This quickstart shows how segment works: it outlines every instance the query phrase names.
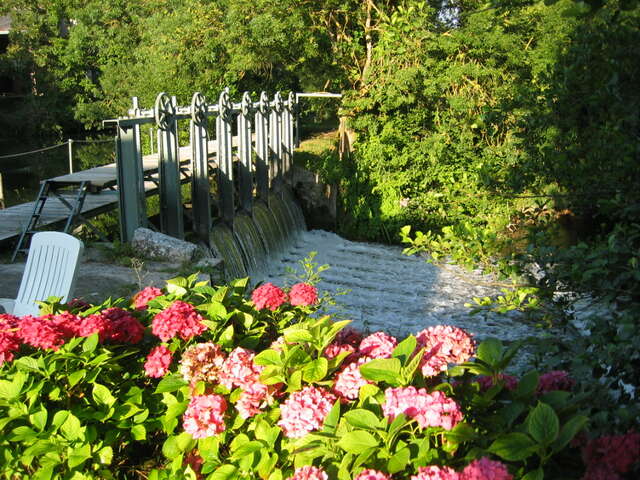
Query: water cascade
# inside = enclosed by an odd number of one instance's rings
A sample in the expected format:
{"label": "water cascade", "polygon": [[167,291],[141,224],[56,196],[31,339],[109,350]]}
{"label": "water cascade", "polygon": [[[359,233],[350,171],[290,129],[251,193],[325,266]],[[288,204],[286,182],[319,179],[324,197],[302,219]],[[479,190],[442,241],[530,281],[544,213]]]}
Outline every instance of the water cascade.
{"label": "water cascade", "polygon": [[224,259],[225,275],[229,278],[240,278],[248,276],[242,252],[232,231],[229,227],[222,223],[213,226],[211,233],[211,245],[219,257]]}
{"label": "water cascade", "polygon": [[259,272],[263,272],[267,265],[268,256],[265,243],[253,219],[248,214],[240,214],[234,218],[234,237],[243,254],[244,264],[248,273],[253,275]]}

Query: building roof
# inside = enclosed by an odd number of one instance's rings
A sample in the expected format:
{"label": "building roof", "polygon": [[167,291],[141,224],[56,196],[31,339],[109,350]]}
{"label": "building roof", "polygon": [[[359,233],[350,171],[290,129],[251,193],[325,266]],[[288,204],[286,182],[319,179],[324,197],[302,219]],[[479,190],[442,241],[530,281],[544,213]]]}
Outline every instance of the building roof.
{"label": "building roof", "polygon": [[9,16],[0,16],[0,34],[7,34],[9,31],[11,27],[11,20]]}

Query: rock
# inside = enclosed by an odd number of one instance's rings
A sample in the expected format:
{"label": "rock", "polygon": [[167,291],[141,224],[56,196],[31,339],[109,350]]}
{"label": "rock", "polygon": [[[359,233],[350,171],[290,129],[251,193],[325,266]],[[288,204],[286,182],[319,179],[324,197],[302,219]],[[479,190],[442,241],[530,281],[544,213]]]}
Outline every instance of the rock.
{"label": "rock", "polygon": [[137,228],[131,243],[133,247],[145,257],[158,258],[164,258],[176,262],[185,262],[193,260],[199,248],[194,244],[145,228]]}

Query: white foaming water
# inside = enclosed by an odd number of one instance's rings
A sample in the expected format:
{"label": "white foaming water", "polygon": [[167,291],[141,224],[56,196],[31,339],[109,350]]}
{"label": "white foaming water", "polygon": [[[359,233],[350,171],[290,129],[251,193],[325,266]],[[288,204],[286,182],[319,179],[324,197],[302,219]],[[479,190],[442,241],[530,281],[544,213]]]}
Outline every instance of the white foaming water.
{"label": "white foaming water", "polygon": [[[501,292],[498,287],[489,285],[493,278],[450,265],[440,267],[427,263],[423,258],[403,256],[401,247],[348,241],[333,233],[317,230],[301,233],[281,259],[270,262],[264,280],[280,286],[288,286],[295,282],[287,272],[287,267],[301,271],[299,261],[307,257],[312,250],[318,253],[313,261],[320,265],[327,264],[331,267],[320,275],[322,280],[317,286],[320,291],[328,291],[339,304],[330,311],[338,317],[353,320],[352,326],[364,331],[385,331],[399,338],[416,333],[427,327],[442,324],[458,326],[473,334],[476,338],[495,337],[505,340],[517,340],[533,335],[538,337],[541,333],[539,329],[523,324],[518,313],[500,314],[486,311],[472,316],[469,308],[463,304],[471,302],[473,297],[492,296]],[[337,294],[346,290],[346,295]]]}

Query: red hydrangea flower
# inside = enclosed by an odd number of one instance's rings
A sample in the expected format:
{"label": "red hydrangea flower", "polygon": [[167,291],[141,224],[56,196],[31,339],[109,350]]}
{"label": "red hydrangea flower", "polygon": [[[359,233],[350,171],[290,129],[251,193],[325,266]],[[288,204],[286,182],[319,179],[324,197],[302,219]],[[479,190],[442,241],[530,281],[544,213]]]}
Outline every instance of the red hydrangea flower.
{"label": "red hydrangea flower", "polygon": [[259,377],[261,372],[264,367],[254,364],[253,359],[256,353],[238,346],[229,355],[225,360],[219,373],[219,382],[231,390],[235,386],[246,389],[253,384],[259,381]]}
{"label": "red hydrangea flower", "polygon": [[593,439],[583,448],[582,454],[584,461],[587,466],[587,473],[595,478],[599,471],[607,470],[611,472],[610,478],[615,478],[615,474],[626,474],[636,462],[640,461],[640,433],[634,432],[630,432],[624,435],[604,436]]}
{"label": "red hydrangea flower", "polygon": [[391,480],[392,478],[391,476],[382,472],[376,470],[370,469],[365,469],[356,476],[353,480]]}
{"label": "red hydrangea flower", "polygon": [[139,320],[131,315],[121,317],[121,318],[112,323],[112,332],[110,338],[111,341],[118,343],[138,344],[143,338],[145,329]]}
{"label": "red hydrangea flower", "polygon": [[[497,383],[503,384],[506,389],[510,391],[514,391],[517,387],[518,383],[518,378],[514,376],[506,374],[499,374],[497,379]],[[482,375],[477,378],[478,384],[479,382],[480,390],[484,392],[496,384],[492,376]]]}
{"label": "red hydrangea flower", "polygon": [[437,391],[429,393],[423,388],[417,390],[412,386],[404,388],[388,388],[385,392],[385,401],[382,406],[385,415],[393,420],[398,414],[402,413],[416,420],[421,428],[432,427],[440,427],[450,431],[456,424],[462,420],[463,416],[459,406],[454,400],[447,397],[443,392]]}
{"label": "red hydrangea flower", "polygon": [[294,306],[309,306],[318,302],[318,296],[317,289],[313,285],[306,283],[297,283],[290,288],[289,295],[289,303]]}
{"label": "red hydrangea flower", "polygon": [[493,461],[486,457],[481,457],[483,458],[472,461],[460,474],[460,480],[512,480],[513,476],[508,471],[505,465],[498,461]]}
{"label": "red hydrangea flower", "polygon": [[299,438],[314,430],[321,428],[325,418],[331,409],[336,399],[334,395],[322,388],[311,386],[307,386],[303,390],[292,393],[286,401],[281,404],[281,418],[277,424],[282,427],[285,436],[292,438]]}
{"label": "red hydrangea flower", "polygon": [[41,318],[49,321],[62,331],[63,335],[67,339],[79,336],[78,332],[83,319],[79,318],[79,317],[68,312],[63,312],[56,315],[46,315]]}
{"label": "red hydrangea flower", "polygon": [[18,351],[22,342],[18,330],[19,318],[8,314],[0,314],[0,366],[6,361],[12,361],[14,358],[14,352]]}
{"label": "red hydrangea flower", "polygon": [[77,329],[77,336],[83,337],[87,337],[97,332],[101,343],[110,338],[113,330],[112,329],[113,325],[111,320],[102,313],[96,313],[82,319]]}
{"label": "red hydrangea flower", "polygon": [[167,372],[172,361],[172,353],[165,345],[160,345],[153,348],[147,357],[144,367],[147,376],[157,378],[164,376]]}
{"label": "red hydrangea flower", "polygon": [[66,337],[65,332],[57,325],[46,317],[33,317],[28,315],[21,318],[18,323],[19,335],[23,342],[36,348],[58,350],[65,342]]}
{"label": "red hydrangea flower", "polygon": [[163,294],[162,290],[158,288],[149,286],[134,295],[133,300],[133,305],[136,310],[142,311],[147,310],[149,301],[150,301],[159,296],[162,296]]}
{"label": "red hydrangea flower", "polygon": [[542,394],[556,390],[571,391],[575,383],[573,379],[570,377],[568,372],[563,370],[554,370],[546,373],[540,376],[537,388],[535,393]]}
{"label": "red hydrangea flower", "polygon": [[180,365],[179,370],[185,380],[193,386],[199,381],[211,383],[218,381],[218,375],[223,366],[225,359],[225,355],[220,346],[214,343],[209,342],[192,345],[184,352],[180,361]]}
{"label": "red hydrangea flower", "polygon": [[267,308],[274,311],[287,301],[287,295],[283,290],[271,283],[265,283],[254,290],[251,298],[257,309],[260,310]]}
{"label": "red hydrangea flower", "polygon": [[449,467],[444,466],[444,467],[437,466],[433,466],[419,467],[417,475],[412,476],[410,480],[459,480],[459,476],[458,473]]}
{"label": "red hydrangea flower", "polygon": [[363,356],[374,358],[390,358],[394,349],[397,344],[397,340],[393,337],[383,332],[377,332],[370,335],[362,340],[359,346],[358,353]]}
{"label": "red hydrangea flower", "polygon": [[373,383],[363,377],[360,371],[360,366],[365,363],[369,362],[372,359],[364,357],[347,365],[335,376],[335,383],[332,390],[342,398],[348,400],[358,399],[360,387],[368,384]]}
{"label": "red hydrangea flower", "polygon": [[208,328],[201,322],[205,319],[196,311],[194,306],[188,303],[182,301],[176,300],[166,309],[156,314],[152,322],[152,333],[165,342],[178,335],[185,341],[204,332]]}
{"label": "red hydrangea flower", "polygon": [[441,325],[427,328],[416,335],[419,346],[425,348],[425,354],[421,363],[422,374],[426,377],[432,377],[447,369],[448,364],[456,364],[465,362],[473,356],[475,351],[475,345],[473,340],[469,334],[460,328],[446,325]]}
{"label": "red hydrangea flower", "polygon": [[312,466],[304,466],[295,469],[293,476],[287,478],[287,480],[328,480],[327,474],[320,468]]}
{"label": "red hydrangea flower", "polygon": [[196,439],[211,437],[225,430],[224,415],[228,406],[223,396],[215,394],[208,395],[201,395],[192,397],[183,417],[183,426],[185,431],[190,434]]}

